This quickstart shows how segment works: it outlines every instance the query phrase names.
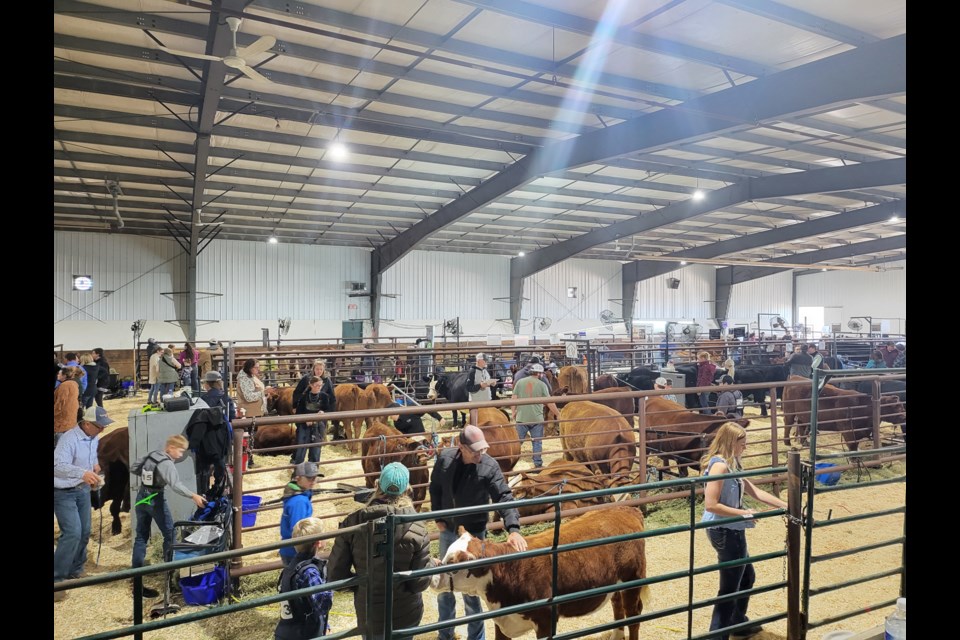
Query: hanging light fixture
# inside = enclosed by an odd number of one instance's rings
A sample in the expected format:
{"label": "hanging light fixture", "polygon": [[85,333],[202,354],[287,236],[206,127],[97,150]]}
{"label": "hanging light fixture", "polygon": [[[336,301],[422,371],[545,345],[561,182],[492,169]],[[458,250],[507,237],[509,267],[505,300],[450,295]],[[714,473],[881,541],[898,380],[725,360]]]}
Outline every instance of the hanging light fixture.
{"label": "hanging light fixture", "polygon": [[277,240],[276,236],[271,235],[268,240],[268,243],[273,244],[277,244],[278,242],[278,238]]}

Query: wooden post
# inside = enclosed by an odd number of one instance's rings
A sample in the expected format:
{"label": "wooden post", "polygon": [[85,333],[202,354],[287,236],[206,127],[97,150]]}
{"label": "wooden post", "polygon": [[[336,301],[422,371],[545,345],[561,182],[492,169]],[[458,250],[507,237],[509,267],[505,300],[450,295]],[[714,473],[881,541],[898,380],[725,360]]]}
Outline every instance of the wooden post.
{"label": "wooden post", "polygon": [[[772,387],[769,392],[770,402],[770,408],[769,413],[771,428],[771,466],[775,467],[780,466],[779,459],[777,412],[776,406],[777,398],[776,387]],[[773,486],[774,495],[780,497],[781,486],[779,481],[774,481]]]}

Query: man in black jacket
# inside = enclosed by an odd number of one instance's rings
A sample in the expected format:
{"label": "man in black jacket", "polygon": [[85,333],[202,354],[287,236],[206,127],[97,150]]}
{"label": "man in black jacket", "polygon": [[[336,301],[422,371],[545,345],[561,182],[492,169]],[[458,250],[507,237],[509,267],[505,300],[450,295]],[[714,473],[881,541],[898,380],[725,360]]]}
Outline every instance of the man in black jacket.
{"label": "man in black jacket", "polygon": [[102,408],[103,406],[103,398],[104,392],[109,390],[110,382],[110,366],[104,355],[104,350],[98,347],[92,350],[91,355],[100,369],[97,384],[98,388],[95,398],[96,404]]}
{"label": "man in black jacket", "polygon": [[[489,447],[481,429],[473,425],[467,425],[461,430],[458,447],[441,450],[431,476],[430,487],[431,508],[435,511],[493,503],[502,504],[515,500],[497,462],[485,453]],[[474,536],[484,539],[489,513],[483,512],[451,518],[440,518],[435,521],[440,534],[440,558],[444,557],[448,548],[457,538],[457,527],[461,525]],[[515,508],[502,508],[501,513],[505,529],[510,532],[507,541],[517,551],[526,551],[527,543],[520,533],[519,514]],[[453,593],[439,593],[438,598],[439,621],[455,619],[456,602]],[[482,612],[480,597],[463,594],[465,615]],[[485,640],[483,621],[469,623],[467,640]],[[438,640],[453,640],[454,627],[438,631]]]}

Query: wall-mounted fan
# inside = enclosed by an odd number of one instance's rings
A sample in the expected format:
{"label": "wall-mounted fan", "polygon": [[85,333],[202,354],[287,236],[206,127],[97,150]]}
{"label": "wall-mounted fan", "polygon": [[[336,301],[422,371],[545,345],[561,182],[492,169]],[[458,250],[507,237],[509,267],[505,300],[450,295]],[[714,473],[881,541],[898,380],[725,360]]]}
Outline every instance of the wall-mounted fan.
{"label": "wall-mounted fan", "polygon": [[534,326],[535,330],[540,332],[544,332],[548,330],[552,323],[551,319],[547,317],[538,317],[534,319]]}
{"label": "wall-mounted fan", "polygon": [[453,318],[455,319],[445,320],[443,324],[443,329],[445,334],[449,334],[453,336],[458,336],[462,334],[462,328],[459,322],[459,318]]}
{"label": "wall-mounted fan", "polygon": [[291,326],[291,319],[288,315],[287,317],[281,318],[278,319],[278,334],[277,347],[279,348],[281,342],[280,338],[288,333]]}
{"label": "wall-mounted fan", "polygon": [[610,328],[617,323],[623,322],[623,318],[616,317],[612,311],[608,309],[605,309],[600,313],[599,318],[605,327]]}
{"label": "wall-mounted fan", "polygon": [[776,329],[787,330],[786,320],[780,316],[776,316],[769,319],[771,329]]}
{"label": "wall-mounted fan", "polygon": [[856,332],[860,332],[864,326],[860,319],[850,319],[847,324],[847,326],[851,331]]}
{"label": "wall-mounted fan", "polygon": [[697,340],[700,324],[685,324],[680,331],[678,336],[682,342],[693,342]]}
{"label": "wall-mounted fan", "polygon": [[247,59],[255,55],[265,52],[274,46],[276,42],[276,38],[272,36],[262,36],[248,46],[238,49],[236,41],[237,33],[243,19],[233,16],[229,16],[224,19],[231,31],[233,41],[229,54],[223,57],[172,49],[161,45],[160,49],[176,56],[223,62],[228,67],[239,71],[252,80],[263,82],[271,82],[270,80],[256,71],[248,65]]}

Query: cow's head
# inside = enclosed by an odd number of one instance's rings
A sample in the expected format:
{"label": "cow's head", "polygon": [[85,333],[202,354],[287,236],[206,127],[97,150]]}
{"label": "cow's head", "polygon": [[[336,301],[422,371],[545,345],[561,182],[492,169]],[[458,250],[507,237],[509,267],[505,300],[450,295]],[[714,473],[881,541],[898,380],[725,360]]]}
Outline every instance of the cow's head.
{"label": "cow's head", "polygon": [[905,407],[898,397],[893,395],[884,395],[880,397],[880,410],[881,420],[890,423],[901,426],[905,433],[906,416]]}
{"label": "cow's head", "polygon": [[437,388],[439,381],[438,377],[434,375],[430,375],[425,378],[425,381],[429,384],[427,396],[427,399],[431,400],[435,400],[438,396],[438,392]]}
{"label": "cow's head", "polygon": [[451,590],[479,596],[484,592],[486,584],[490,582],[492,578],[489,566],[464,570],[456,570],[455,564],[476,560],[483,556],[482,541],[472,535],[461,526],[456,530],[459,536],[457,540],[449,546],[441,564],[450,566],[453,570],[449,573],[450,579],[449,585]]}

